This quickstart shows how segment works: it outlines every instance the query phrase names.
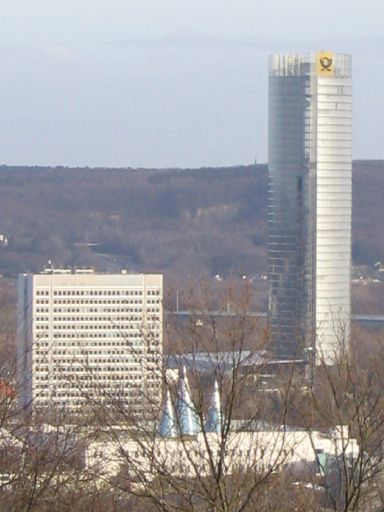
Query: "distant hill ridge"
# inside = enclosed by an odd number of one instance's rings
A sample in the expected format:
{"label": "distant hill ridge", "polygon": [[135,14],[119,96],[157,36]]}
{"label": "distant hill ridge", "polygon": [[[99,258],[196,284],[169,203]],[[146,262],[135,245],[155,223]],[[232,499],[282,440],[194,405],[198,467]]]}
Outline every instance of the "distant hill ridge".
{"label": "distant hill ridge", "polygon": [[[157,271],[175,275],[234,274],[259,272],[266,269],[267,211],[267,164],[245,166],[192,169],[130,169],[0,166],[0,233],[8,237],[8,245],[0,248],[0,273],[13,276],[20,271],[37,271],[50,259],[57,265],[92,265],[100,269],[113,271],[124,266],[141,271]],[[384,200],[384,160],[357,160],[353,166],[353,256],[356,263],[371,263],[384,257]]]}

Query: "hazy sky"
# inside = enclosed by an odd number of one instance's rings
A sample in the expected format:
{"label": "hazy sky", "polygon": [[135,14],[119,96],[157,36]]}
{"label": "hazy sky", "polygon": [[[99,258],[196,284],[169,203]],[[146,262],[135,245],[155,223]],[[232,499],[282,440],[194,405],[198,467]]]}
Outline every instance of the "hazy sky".
{"label": "hazy sky", "polygon": [[353,53],[354,62],[354,158],[384,158],[384,105],[383,36],[384,1],[374,0],[159,0],[0,0],[0,161],[7,164],[153,167],[223,165],[267,161],[267,56],[273,51],[313,51],[324,49]]}

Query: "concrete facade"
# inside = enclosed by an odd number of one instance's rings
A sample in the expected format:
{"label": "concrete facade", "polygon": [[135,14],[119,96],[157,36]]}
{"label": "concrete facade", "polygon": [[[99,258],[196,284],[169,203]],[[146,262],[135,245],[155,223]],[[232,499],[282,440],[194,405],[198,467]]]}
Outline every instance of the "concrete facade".
{"label": "concrete facade", "polygon": [[100,404],[116,400],[136,414],[142,412],[144,400],[160,404],[161,396],[162,362],[162,304],[163,284],[161,275],[95,274],[91,271],[49,270],[40,274],[21,274],[18,279],[18,348],[17,375],[20,406],[27,411],[47,410],[53,406],[60,411],[76,412],[94,401]]}

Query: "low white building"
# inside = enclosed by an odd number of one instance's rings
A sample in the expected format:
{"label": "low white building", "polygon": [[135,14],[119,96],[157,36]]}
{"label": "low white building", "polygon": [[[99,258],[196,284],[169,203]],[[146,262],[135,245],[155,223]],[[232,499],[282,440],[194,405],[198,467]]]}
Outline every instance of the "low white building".
{"label": "low white building", "polygon": [[231,422],[230,429],[223,415],[218,382],[214,381],[210,402],[205,414],[197,414],[190,390],[186,367],[183,363],[179,369],[179,379],[176,392],[173,396],[169,388],[166,389],[161,416],[158,421],[153,421],[144,427],[137,426],[126,433],[121,429],[111,429],[103,435],[102,441],[95,441],[87,446],[85,457],[86,469],[93,475],[104,479],[116,476],[121,472],[139,484],[145,484],[160,474],[183,479],[214,477],[218,467],[224,478],[233,474],[274,472],[293,464],[297,464],[310,472],[316,467],[318,472],[326,469],[327,460],[354,460],[358,456],[359,448],[355,439],[350,438],[348,427],[338,427],[329,432],[312,431],[270,426],[259,427],[254,421]]}
{"label": "low white building", "polygon": [[59,410],[71,412],[110,401],[121,403],[133,413],[141,413],[145,402],[158,403],[161,398],[162,334],[162,305],[163,283],[162,275],[148,274],[96,274],[91,270],[59,270],[49,269],[40,274],[20,274],[18,280],[18,352],[17,375],[20,406],[27,411],[47,410],[53,406]]}
{"label": "low white building", "polygon": [[201,432],[196,435],[171,438],[156,436],[133,435],[129,438],[115,437],[121,441],[104,441],[90,443],[86,451],[86,469],[92,473],[104,478],[114,477],[122,470],[140,481],[149,481],[157,475],[164,474],[182,478],[193,478],[213,475],[213,468],[218,464],[219,458],[223,457],[225,474],[229,476],[238,472],[280,470],[291,464],[300,463],[305,467],[321,463],[321,456],[356,458],[359,450],[356,440],[349,438],[346,427],[342,427],[325,434],[318,431],[310,432],[298,430],[271,429],[257,431],[231,432],[228,437],[224,449],[220,432]]}

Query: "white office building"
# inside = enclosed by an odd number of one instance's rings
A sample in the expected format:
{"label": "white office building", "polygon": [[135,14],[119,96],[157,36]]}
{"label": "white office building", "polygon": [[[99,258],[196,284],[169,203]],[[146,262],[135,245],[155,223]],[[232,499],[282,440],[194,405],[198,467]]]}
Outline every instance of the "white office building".
{"label": "white office building", "polygon": [[352,102],[351,59],[350,55],[320,52],[316,54],[284,54],[271,56],[269,66],[269,225],[269,321],[273,353],[280,358],[293,358],[303,356],[303,350],[316,355],[316,360],[331,364],[348,342],[350,321],[351,218],[352,196]]}
{"label": "white office building", "polygon": [[91,270],[54,270],[50,269],[40,274],[20,274],[18,280],[18,351],[17,374],[20,404],[26,411],[57,410],[71,413],[77,411],[89,410],[102,404],[119,404],[131,413],[140,414],[147,404],[156,404],[161,400],[162,364],[162,299],[163,287],[161,275],[101,274],[96,274]]}

